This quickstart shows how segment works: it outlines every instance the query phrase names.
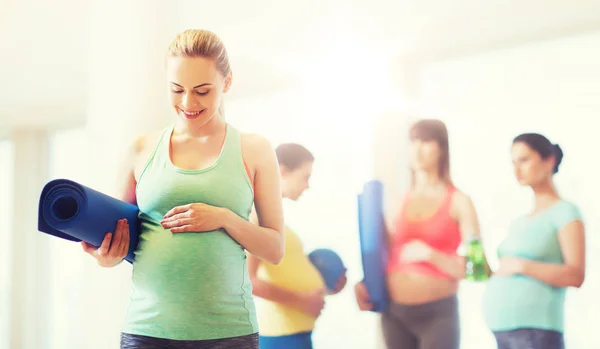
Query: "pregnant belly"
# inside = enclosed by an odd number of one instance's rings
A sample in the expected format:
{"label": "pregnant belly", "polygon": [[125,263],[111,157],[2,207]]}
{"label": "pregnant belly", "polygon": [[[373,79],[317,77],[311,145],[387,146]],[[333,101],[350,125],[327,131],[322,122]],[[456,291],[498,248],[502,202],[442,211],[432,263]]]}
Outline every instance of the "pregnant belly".
{"label": "pregnant belly", "polygon": [[390,298],[396,303],[405,304],[422,304],[445,298],[457,293],[458,287],[458,282],[454,280],[446,278],[442,278],[430,275],[415,273],[407,271],[388,273],[387,281]]}
{"label": "pregnant belly", "polygon": [[523,312],[532,311],[539,314],[547,313],[549,317],[553,313],[561,310],[564,302],[564,289],[553,287],[537,280],[521,275],[514,276],[493,276],[489,281],[487,285],[483,300],[483,310],[485,316],[490,322],[499,317],[506,317],[510,314],[516,314],[517,316]]}
{"label": "pregnant belly", "polygon": [[156,231],[142,234],[133,267],[133,280],[135,293],[146,300],[153,299],[157,302],[188,302],[200,296],[217,299],[229,295],[239,295],[243,292],[242,285],[247,281],[246,256],[242,247],[222,231],[199,233],[172,234],[168,231]]}

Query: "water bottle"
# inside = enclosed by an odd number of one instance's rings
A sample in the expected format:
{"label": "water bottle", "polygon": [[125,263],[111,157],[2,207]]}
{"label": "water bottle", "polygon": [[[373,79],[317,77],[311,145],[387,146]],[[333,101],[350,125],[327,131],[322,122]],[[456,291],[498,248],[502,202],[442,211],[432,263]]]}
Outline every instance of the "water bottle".
{"label": "water bottle", "polygon": [[466,265],[465,279],[471,281],[483,281],[488,279],[488,268],[485,260],[485,256],[483,247],[480,238],[473,238],[466,243],[465,259]]}

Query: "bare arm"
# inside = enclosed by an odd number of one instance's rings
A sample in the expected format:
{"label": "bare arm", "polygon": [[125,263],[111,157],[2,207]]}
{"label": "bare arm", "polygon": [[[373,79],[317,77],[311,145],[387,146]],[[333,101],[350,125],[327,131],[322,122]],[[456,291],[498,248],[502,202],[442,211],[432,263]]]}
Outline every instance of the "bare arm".
{"label": "bare arm", "polygon": [[255,189],[254,202],[258,221],[258,225],[249,222],[228,210],[226,212],[227,217],[223,221],[223,227],[231,237],[243,246],[250,253],[272,264],[278,264],[283,256],[284,245],[283,234],[283,212],[281,195],[281,188],[279,167],[274,150],[264,138],[258,137],[253,137],[245,142],[245,146],[249,148],[247,160],[252,163],[255,170],[254,185]]}
{"label": "bare arm", "polygon": [[257,272],[259,267],[262,262],[260,258],[248,253],[247,263],[248,265],[248,269],[253,289],[253,294],[258,297],[298,309],[302,303],[302,294],[292,291],[260,279],[257,276]]}
{"label": "bare arm", "polygon": [[[468,196],[461,192],[456,192],[454,195],[451,210],[453,215],[459,224],[462,240],[465,241],[476,237],[480,237],[480,229],[478,217],[472,201]],[[457,279],[462,279],[465,275],[465,262],[463,257],[459,257],[453,256],[434,250],[431,258],[433,263],[440,268]]]}
{"label": "bare arm", "polygon": [[561,264],[546,263],[529,260],[522,260],[522,269],[521,273],[546,283],[555,287],[581,287],[585,278],[585,230],[584,225],[580,220],[576,220],[563,227],[559,232],[559,239],[565,263]]}

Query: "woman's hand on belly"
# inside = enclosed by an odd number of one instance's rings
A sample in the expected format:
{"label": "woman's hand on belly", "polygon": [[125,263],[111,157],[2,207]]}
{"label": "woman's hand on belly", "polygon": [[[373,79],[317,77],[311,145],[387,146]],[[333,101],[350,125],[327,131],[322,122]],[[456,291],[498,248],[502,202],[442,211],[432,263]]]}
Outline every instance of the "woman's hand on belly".
{"label": "woman's hand on belly", "polygon": [[306,293],[299,297],[299,301],[296,308],[307,314],[312,316],[316,318],[320,315],[325,305],[325,290],[317,290],[310,292]]}
{"label": "woman's hand on belly", "polygon": [[203,232],[214,231],[223,228],[223,220],[227,209],[213,206],[202,203],[194,203],[175,207],[168,212],[160,223],[165,229],[169,229],[173,233],[198,232]]}
{"label": "woman's hand on belly", "polygon": [[412,240],[404,245],[400,251],[400,258],[402,262],[407,263],[427,261],[430,261],[433,253],[433,248],[423,242],[419,240]]}
{"label": "woman's hand on belly", "polygon": [[419,240],[412,240],[405,244],[401,249],[399,258],[401,262],[406,264],[427,262],[442,272],[457,280],[464,278],[465,270],[464,258],[458,257],[457,255],[438,250]]}
{"label": "woman's hand on belly", "polygon": [[493,274],[503,276],[509,276],[523,273],[524,263],[525,262],[523,259],[515,257],[502,257],[499,262],[499,266],[498,270]]}

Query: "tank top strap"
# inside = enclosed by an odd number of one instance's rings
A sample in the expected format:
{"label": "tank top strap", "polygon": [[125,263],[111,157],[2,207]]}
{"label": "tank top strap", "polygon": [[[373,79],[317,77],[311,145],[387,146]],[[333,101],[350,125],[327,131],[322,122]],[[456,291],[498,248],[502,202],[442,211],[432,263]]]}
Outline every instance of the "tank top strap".
{"label": "tank top strap", "polygon": [[450,211],[454,194],[456,192],[456,188],[452,185],[448,185],[447,191],[441,207],[440,206],[440,211],[450,214]]}
{"label": "tank top strap", "polygon": [[154,156],[161,164],[166,165],[169,160],[170,162],[170,143],[173,132],[175,125],[173,124],[164,129],[156,147],[157,147],[156,153]]}
{"label": "tank top strap", "polygon": [[174,126],[166,126],[162,131],[158,139],[155,144],[150,156],[146,162],[138,180],[139,181],[149,167],[158,165],[164,167],[169,159],[169,146],[171,133]]}
{"label": "tank top strap", "polygon": [[241,136],[239,131],[234,127],[227,123],[227,129],[222,151],[221,156],[222,157],[220,161],[221,165],[226,165],[235,168],[235,170],[240,170],[245,171],[242,155],[241,142]]}
{"label": "tank top strap", "polygon": [[404,219],[406,212],[409,198],[411,194],[411,190],[409,188],[402,196],[399,211],[396,219]]}

